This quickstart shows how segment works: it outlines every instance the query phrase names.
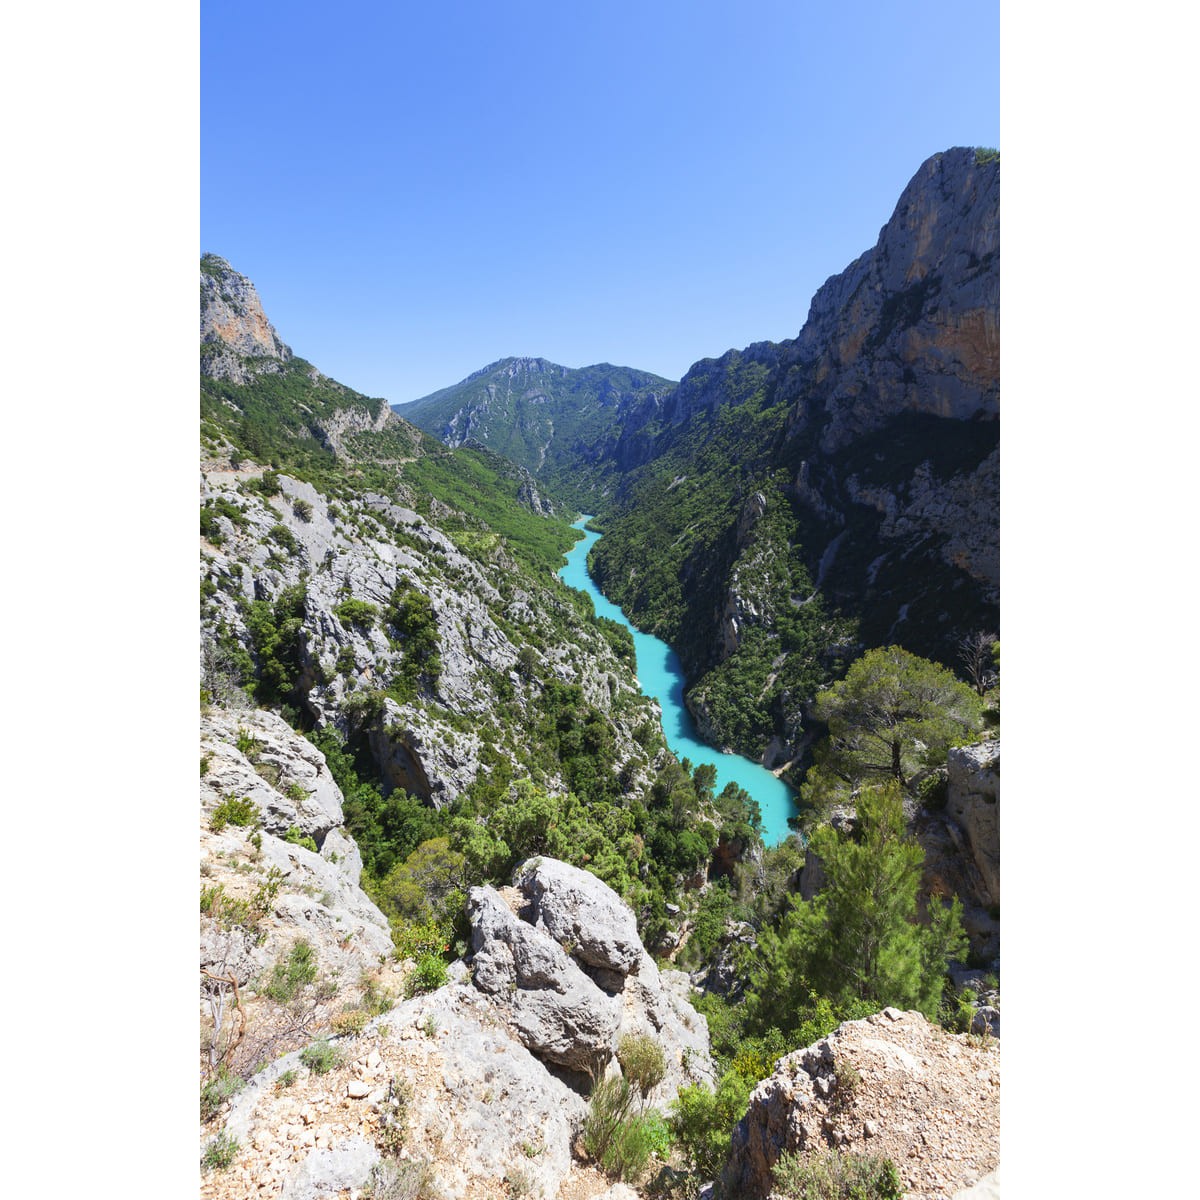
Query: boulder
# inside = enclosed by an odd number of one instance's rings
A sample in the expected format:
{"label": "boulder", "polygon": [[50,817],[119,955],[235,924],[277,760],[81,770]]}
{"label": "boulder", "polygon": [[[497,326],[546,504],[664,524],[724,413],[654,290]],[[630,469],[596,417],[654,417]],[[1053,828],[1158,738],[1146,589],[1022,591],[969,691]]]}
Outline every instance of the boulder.
{"label": "boulder", "polygon": [[471,888],[468,908],[472,929],[475,986],[492,997],[503,1010],[524,1045],[540,1058],[577,1071],[592,1071],[605,1064],[613,1053],[618,1022],[618,1006],[580,968],[555,940],[516,917],[493,888]]}
{"label": "boulder", "polygon": [[531,922],[561,944],[570,947],[570,953],[583,964],[613,971],[623,976],[637,970],[645,955],[633,913],[609,887],[589,872],[557,860],[540,857],[525,861],[516,868],[513,882],[532,902]]}
{"label": "boulder", "polygon": [[609,1064],[622,1036],[641,1034],[653,1039],[663,1050],[667,1074],[651,1099],[663,1106],[687,1083],[714,1081],[706,1019],[690,1005],[691,984],[684,972],[660,971],[639,940],[632,914],[609,887],[584,870],[545,857],[521,863],[514,872],[515,887],[502,894],[491,888],[472,888],[469,905],[472,933],[474,984],[503,1009],[524,1045],[540,1058],[572,1070],[593,1073]]}

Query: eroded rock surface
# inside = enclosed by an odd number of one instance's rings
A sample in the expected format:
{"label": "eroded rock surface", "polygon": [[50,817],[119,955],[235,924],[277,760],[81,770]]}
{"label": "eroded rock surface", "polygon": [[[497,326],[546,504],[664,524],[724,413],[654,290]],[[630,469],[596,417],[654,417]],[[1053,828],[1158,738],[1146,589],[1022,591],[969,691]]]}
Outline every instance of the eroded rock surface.
{"label": "eroded rock surface", "polygon": [[818,1152],[837,1147],[846,1152],[886,1156],[895,1163],[909,1200],[947,1200],[999,1168],[999,1043],[950,1034],[918,1014],[889,1008],[864,1020],[843,1023],[830,1036],[780,1059],[773,1075],[754,1088],[746,1115],[734,1130],[731,1158],[721,1179],[731,1194],[751,1200],[769,1196],[772,1170],[783,1151]]}
{"label": "eroded rock surface", "polygon": [[706,1020],[690,1006],[690,980],[681,972],[659,970],[638,939],[633,915],[609,887],[583,870],[544,856],[518,865],[512,889],[473,888],[470,897],[474,985],[491,996],[529,1050],[548,1062],[594,1075],[609,1067],[622,1036],[644,1033],[662,1047],[668,1073],[651,1099],[660,1105],[670,1101],[685,1083],[713,1080]]}

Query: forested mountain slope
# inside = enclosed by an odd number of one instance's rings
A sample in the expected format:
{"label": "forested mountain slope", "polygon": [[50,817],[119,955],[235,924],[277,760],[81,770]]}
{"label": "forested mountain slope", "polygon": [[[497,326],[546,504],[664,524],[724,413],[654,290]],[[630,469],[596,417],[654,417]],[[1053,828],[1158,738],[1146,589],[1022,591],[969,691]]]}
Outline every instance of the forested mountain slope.
{"label": "forested mountain slope", "polygon": [[618,440],[633,413],[655,408],[676,384],[647,372],[604,364],[572,369],[537,358],[508,358],[481,369],[457,384],[412,402],[393,406],[395,411],[448,445],[481,444],[529,470],[576,504],[592,504],[573,475],[581,460],[594,466],[587,485],[609,477],[619,465],[604,451]]}

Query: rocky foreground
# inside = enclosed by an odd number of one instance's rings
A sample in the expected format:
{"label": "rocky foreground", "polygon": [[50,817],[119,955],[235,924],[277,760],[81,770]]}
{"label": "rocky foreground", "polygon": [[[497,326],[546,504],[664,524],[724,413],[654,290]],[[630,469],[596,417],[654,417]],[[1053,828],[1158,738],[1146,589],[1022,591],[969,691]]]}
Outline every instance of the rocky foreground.
{"label": "rocky foreground", "polygon": [[[685,1084],[714,1082],[706,1021],[692,1009],[688,976],[656,966],[638,936],[634,915],[611,889],[584,870],[545,857],[519,864],[510,887],[470,890],[471,954],[451,966],[445,986],[401,1000],[414,964],[394,961],[386,921],[359,887],[360,859],[342,824],[342,797],[319,752],[271,712],[209,710],[202,721],[201,1018],[206,1053],[250,1080],[214,1106],[201,1130],[201,1153],[219,1139],[234,1147],[228,1167],[203,1174],[200,1194],[207,1199],[327,1200],[425,1193],[455,1200],[521,1195],[556,1200],[637,1197],[575,1157],[592,1078],[620,1071],[614,1051],[626,1034],[649,1035],[663,1050],[668,1071],[649,1101],[664,1111]],[[765,1198],[781,1152],[837,1148],[892,1158],[912,1200],[954,1198],[998,1168],[999,1044],[994,1038],[949,1035],[917,1014],[888,1009],[784,1058],[752,1095],[723,1180],[727,1196]],[[271,997],[272,974],[301,940],[311,947],[316,983],[291,1002]],[[213,829],[214,815],[231,795],[250,801],[258,823]]]}
{"label": "rocky foreground", "polygon": [[728,1195],[758,1199],[770,1195],[772,1169],[784,1151],[823,1151],[833,1145],[846,1152],[890,1158],[900,1174],[907,1200],[950,1200],[999,1169],[1000,1072],[999,1040],[988,1037],[949,1034],[917,1013],[888,1008],[864,1020],[845,1022],[828,1037],[780,1059],[772,1076],[761,1082],[751,1095],[747,1114],[734,1131],[732,1155],[722,1179]]}

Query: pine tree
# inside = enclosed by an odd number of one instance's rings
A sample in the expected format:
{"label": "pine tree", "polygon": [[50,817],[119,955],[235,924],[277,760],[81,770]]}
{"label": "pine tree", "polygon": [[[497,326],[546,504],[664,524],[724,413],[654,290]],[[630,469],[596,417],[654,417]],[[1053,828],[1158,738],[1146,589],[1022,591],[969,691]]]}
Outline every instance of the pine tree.
{"label": "pine tree", "polygon": [[967,948],[961,925],[961,904],[932,905],[929,926],[919,925],[917,894],[924,854],[915,839],[906,836],[900,787],[894,780],[859,792],[855,831],[848,835],[824,825],[813,834],[809,847],[821,860],[827,884],[811,901],[796,901],[775,932],[763,931],[753,985],[758,1010],[780,1012],[811,989],[841,1006],[860,999],[881,1007],[917,1008],[932,1018],[936,1015],[948,958],[960,957]]}
{"label": "pine tree", "polygon": [[817,695],[812,707],[813,716],[829,725],[829,738],[817,747],[801,795],[814,810],[850,796],[857,787],[891,778],[903,788],[910,788],[921,767],[943,763],[948,746],[979,727],[983,704],[974,691],[945,668],[895,646],[870,650],[851,666],[845,678]]}

